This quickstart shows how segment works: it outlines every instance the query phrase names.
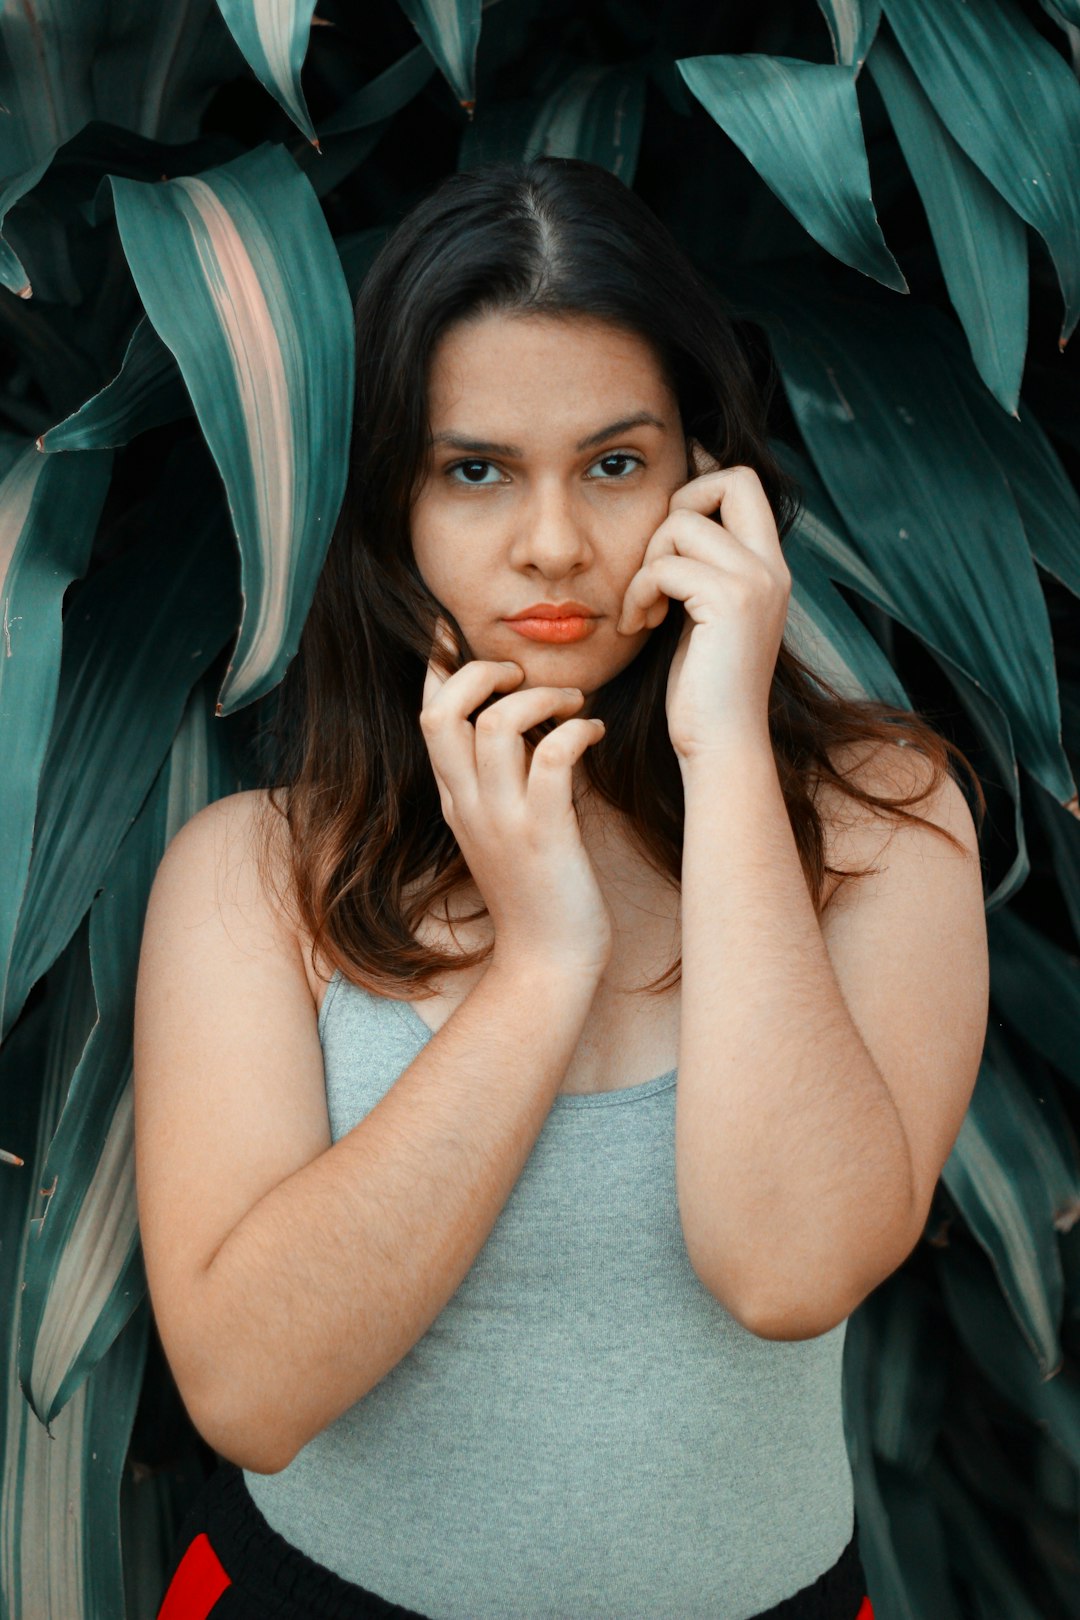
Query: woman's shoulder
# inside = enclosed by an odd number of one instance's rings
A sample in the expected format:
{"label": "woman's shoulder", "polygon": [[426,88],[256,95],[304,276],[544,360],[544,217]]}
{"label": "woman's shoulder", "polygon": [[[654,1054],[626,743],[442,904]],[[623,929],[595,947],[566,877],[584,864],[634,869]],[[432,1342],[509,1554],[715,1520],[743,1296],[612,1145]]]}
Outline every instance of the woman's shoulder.
{"label": "woman's shoulder", "polygon": [[213,863],[216,899],[224,911],[235,912],[238,907],[247,922],[268,929],[300,951],[315,1007],[320,1006],[330,966],[316,955],[317,968],[312,962],[311,937],[297,906],[291,829],[279,796],[266,789],[248,789],[225,795],[203,807],[181,827],[169,845],[165,860],[184,864]]}
{"label": "woman's shoulder", "polygon": [[162,863],[176,869],[204,867],[212,871],[217,896],[224,906],[262,909],[276,928],[295,932],[297,920],[294,902],[289,827],[286,818],[273,804],[269,791],[260,789],[230,793],[203,806],[177,830],[166,849]]}
{"label": "woman's shoulder", "polygon": [[[829,749],[831,767],[849,784],[874,798],[894,800],[913,799],[904,808],[919,820],[912,823],[882,807],[846,792],[837,782],[819,778],[813,800],[822,821],[828,865],[844,868],[875,866],[895,838],[925,835],[927,822],[957,838],[969,853],[978,852],[978,837],[965,794],[951,770],[940,772],[933,759],[915,745],[869,738]],[[840,881],[832,879],[828,897]]]}

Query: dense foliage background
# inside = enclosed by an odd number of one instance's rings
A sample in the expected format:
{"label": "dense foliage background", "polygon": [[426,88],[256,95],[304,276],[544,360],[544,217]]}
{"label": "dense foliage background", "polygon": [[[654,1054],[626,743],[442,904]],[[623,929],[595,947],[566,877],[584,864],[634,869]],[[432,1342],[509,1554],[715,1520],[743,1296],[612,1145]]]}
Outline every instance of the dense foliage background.
{"label": "dense foliage background", "polygon": [[878,1620],[1072,1620],[1080,1615],[1080,975],[1080,849],[1075,772],[1080,756],[1080,414],[1070,333],[1080,314],[1080,0],[667,0],[366,0],[185,0],[10,0],[0,14],[0,629],[0,1147],[25,1163],[0,1166],[0,1620],[153,1617],[178,1520],[215,1458],[186,1419],[152,1327],[138,1243],[132,1165],[131,1016],[142,915],[155,867],[172,833],[204,803],[258,780],[258,729],[295,647],[341,497],[352,383],[351,298],[387,229],[443,175],[495,156],[553,151],[601,162],[638,190],[740,314],[764,383],[777,366],[772,429],[807,503],[786,550],[796,579],[788,636],[844,688],[912,704],[962,745],[981,773],[991,808],[982,843],[992,956],[991,1016],[980,1079],[921,1244],[848,1322],[844,1400],[864,1560]]}

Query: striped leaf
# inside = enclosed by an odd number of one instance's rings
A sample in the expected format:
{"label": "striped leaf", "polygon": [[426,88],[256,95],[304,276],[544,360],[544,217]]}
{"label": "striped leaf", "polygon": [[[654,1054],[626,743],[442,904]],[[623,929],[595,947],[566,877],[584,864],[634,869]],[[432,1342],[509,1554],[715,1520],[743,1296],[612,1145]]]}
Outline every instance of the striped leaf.
{"label": "striped leaf", "polygon": [[911,704],[902,684],[868,630],[843,599],[816,558],[811,545],[801,538],[797,524],[784,541],[784,556],[793,576],[785,638],[799,657],[844,695],[857,700],[868,696],[906,708]]}
{"label": "striped leaf", "polygon": [[122,243],[149,318],[178,361],[206,439],[223,477],[241,550],[244,612],[233,660],[219,696],[219,712],[228,713],[268,693],[279,681],[296,648],[343,496],[351,421],[355,347],[351,306],[338,255],[317,201],[302,173],[281,148],[265,145],[218,169],[156,185],[112,180]]}
{"label": "striped leaf", "polygon": [[977,371],[1005,411],[1016,412],[1027,342],[1028,316],[1028,266],[1026,224],[951,136],[901,52],[885,33],[877,39],[867,65],[880,91],[913,178],[920,194],[949,294],[965,330]]}
{"label": "striped leaf", "polygon": [[144,316],[133,329],[118,375],[74,413],[39,437],[36,448],[49,452],[124,446],[135,435],[190,413],[191,403],[174,358]]}
{"label": "striped leaf", "polygon": [[633,183],[643,125],[646,77],[638,68],[591,66],[573,70],[546,96],[496,105],[490,112],[482,111],[463,136],[457,161],[461,172],[484,163],[505,160],[529,160],[542,155],[579,158],[607,169],[629,186]]}
{"label": "striped leaf", "polygon": [[[0,141],[0,228],[15,205],[36,188],[57,155],[89,125],[101,120],[136,135],[175,144],[197,137],[203,109],[218,81],[229,74],[235,50],[211,0],[182,0],[174,6],[110,6],[75,0],[49,0],[49,4],[0,6],[0,103],[5,113]],[[0,282],[21,297],[30,297],[32,279],[45,296],[76,305],[81,297],[67,230],[53,212],[27,217],[21,210],[10,230],[18,236],[17,247],[0,243]],[[32,277],[24,266],[32,253]]]}
{"label": "striped leaf", "polygon": [[46,1151],[63,1103],[66,1084],[94,1019],[85,923],[49,976],[47,996],[26,1015],[0,1051],[0,1140],[20,1148],[27,1165],[0,1178],[0,1293],[12,1306],[0,1314],[0,1608],[5,1620],[35,1620],[55,1616],[70,1620],[101,1620],[125,1614],[119,1535],[119,1485],[138,1396],[149,1326],[149,1312],[138,1313],[56,1421],[51,1436],[39,1423],[18,1389],[15,1362],[21,1304],[19,1280],[33,1234]]}
{"label": "striped leaf", "polygon": [[307,51],[315,0],[216,0],[222,17],[255,75],[314,146],[319,145],[301,86],[301,70]]}
{"label": "striped leaf", "polygon": [[896,290],[907,292],[907,283],[885,243],[874,209],[853,72],[845,66],[809,63],[786,57],[736,55],[687,58],[676,63],[689,88],[754,166],[761,177],[814,239],[839,259]]}
{"label": "striped leaf", "polygon": [[1080,191],[1077,187],[1075,154],[1080,148],[1080,91],[1072,73],[1053,46],[1039,35],[1012,0],[996,0],[992,6],[968,4],[966,0],[885,0],[885,13],[922,86],[953,137],[1017,213],[1042,235],[1056,267],[1066,305],[1060,341],[1066,342],[1080,317]]}
{"label": "striped leaf", "polygon": [[788,447],[776,442],[773,447],[785,469],[797,479],[804,502],[794,532],[816,554],[829,578],[853,590],[921,639],[941,666],[986,748],[996,771],[996,778],[1006,786],[1013,800],[1015,852],[1007,871],[984,897],[988,910],[1004,903],[1022,886],[1030,871],[1012,731],[1001,707],[934,643],[936,627],[923,610],[922,600],[906,593],[900,601],[871,564],[856,548],[812,466]]}
{"label": "striped leaf", "polygon": [[112,458],[108,453],[46,458],[29,445],[23,447],[0,484],[0,751],[3,762],[4,802],[0,825],[0,1033],[12,1023],[6,1012],[12,948],[30,866],[40,777],[60,679],[62,603],[68,585],[87,571],[96,524],[107,490]]}
{"label": "striped leaf", "polygon": [[831,35],[836,63],[852,67],[857,75],[865,61],[878,29],[882,7],[882,0],[818,0],[819,7],[825,17]]}
{"label": "striped leaf", "polygon": [[399,0],[401,7],[445,77],[462,107],[471,112],[476,103],[475,79],[483,0]]}
{"label": "striped leaf", "polygon": [[1062,1351],[1059,1336],[1064,1300],[1064,1282],[1055,1231],[1080,1213],[1080,1175],[1062,1145],[1060,1107],[1050,1114],[1044,1101],[1042,1108],[1015,1068],[1007,1047],[991,1021],[973,1099],[941,1176],[969,1227],[992,1260],[1004,1295],[1046,1379],[1061,1367]]}
{"label": "striped leaf", "polygon": [[220,721],[214,721],[212,697],[204,680],[193,691],[169,753],[142,808],[106,873],[104,888],[90,909],[89,949],[98,1017],[69,1084],[65,1105],[41,1177],[52,1190],[47,1218],[28,1247],[23,1287],[19,1359],[20,1381],[39,1420],[49,1425],[100,1360],[145,1294],[145,1280],[138,1238],[134,1174],[132,1043],[135,985],[145,909],[152,881],[166,846],[180,827],[207,803],[237,789]]}
{"label": "striped leaf", "polygon": [[784,278],[770,276],[766,295],[760,274],[754,302],[768,330],[787,394],[809,450],[859,552],[928,631],[927,639],[995,699],[1009,720],[1019,757],[1028,769],[1062,804],[1076,796],[1076,785],[1061,743],[1061,717],[1047,609],[1017,507],[1001,469],[979,433],[939,336],[944,320],[929,308],[893,305],[890,321],[866,301],[856,305]]}
{"label": "striped leaf", "polygon": [[629,187],[633,184],[644,119],[645,101],[645,77],[640,71],[614,67],[592,66],[573,70],[544,101],[530,131],[524,156],[529,159],[542,155],[580,158],[606,168]]}
{"label": "striped leaf", "polygon": [[[58,956],[89,907],[170,746],[190,691],[235,629],[237,611],[232,555],[218,491],[208,475],[211,465],[203,450],[188,443],[171,458],[144,513],[146,537],[73,591],[66,614],[56,711],[41,771],[39,801],[30,866],[11,959],[4,1032],[15,1021],[31,987]],[[48,468],[68,458],[42,458]]]}

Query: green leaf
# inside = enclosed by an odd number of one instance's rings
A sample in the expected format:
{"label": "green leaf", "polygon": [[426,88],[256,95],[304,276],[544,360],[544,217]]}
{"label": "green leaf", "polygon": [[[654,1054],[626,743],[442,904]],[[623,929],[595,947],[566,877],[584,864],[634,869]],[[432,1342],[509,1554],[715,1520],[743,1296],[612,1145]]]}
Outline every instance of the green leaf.
{"label": "green leaf", "polygon": [[55,715],[41,771],[32,856],[12,954],[3,1032],[12,1026],[33,984],[56,958],[87,911],[129,826],[139,811],[178,726],[190,690],[233,633],[237,612],[233,559],[218,490],[207,474],[211,463],[200,445],[189,443],[174,453],[145,511],[146,537],[72,591],[66,612]]}
{"label": "green leaf", "polygon": [[856,700],[869,697],[907,708],[911,703],[903,686],[874,639],[834,586],[796,524],[784,541],[784,556],[793,576],[785,638],[799,657],[840,692]]}
{"label": "green leaf", "polygon": [[469,112],[476,106],[475,82],[477,51],[481,28],[482,0],[398,0],[402,8],[450,85],[461,106]]}
{"label": "green leaf", "polygon": [[344,493],[352,407],[355,344],[352,309],[338,254],[312,189],[282,148],[265,145],[218,169],[156,185],[113,180],[119,232],[148,316],[178,361],[206,439],[222,474],[241,550],[244,613],[233,661],[219,696],[219,711],[227,714],[274,688],[294,654]]}
{"label": "green leaf", "polygon": [[629,186],[633,183],[644,118],[646,76],[641,70],[591,65],[572,70],[547,96],[498,103],[488,112],[482,111],[463,135],[457,165],[461,172],[488,162],[531,159],[543,155],[577,158],[603,166]]}
{"label": "green leaf", "polygon": [[[54,0],[52,5],[0,7],[0,105],[5,110],[0,131],[0,226],[12,208],[36,187],[65,146],[96,120],[120,127],[131,141],[185,143],[197,137],[206,101],[221,78],[227,77],[236,50],[210,0],[188,0],[179,16],[175,7],[138,6]],[[0,282],[21,296],[30,297],[30,280],[47,282],[47,296],[76,305],[81,297],[66,233],[48,212],[9,223],[9,231],[18,237],[15,248],[4,243],[0,258]],[[33,259],[33,277],[23,266],[29,257]]]}
{"label": "green leaf", "polygon": [[634,181],[645,110],[645,75],[636,69],[590,65],[572,71],[555,91],[546,97],[531,128],[523,155],[528,159],[542,155],[573,157],[604,167],[630,187]]}
{"label": "green leaf", "polygon": [[832,39],[836,63],[854,68],[856,75],[863,65],[876,35],[881,15],[882,0],[818,0],[819,7],[826,19]]}
{"label": "green leaf", "polygon": [[906,1574],[898,1560],[873,1453],[873,1389],[879,1363],[874,1327],[875,1298],[872,1294],[848,1319],[844,1342],[842,1390],[845,1441],[852,1467],[855,1507],[859,1523],[859,1547],[876,1607],[887,1603],[890,1620],[924,1620],[924,1616],[914,1610],[908,1597]]}
{"label": "green leaf", "polygon": [[799,482],[803,505],[793,533],[816,554],[829,578],[853,590],[921,638],[941,665],[994,762],[999,778],[1013,798],[1015,855],[1006,874],[984,898],[988,910],[1005,902],[1024,883],[1030,870],[1023,822],[1021,800],[1011,728],[1000,706],[933,643],[936,630],[922,598],[903,590],[895,595],[869,560],[858,552],[812,466],[787,446],[775,441],[773,447],[783,467]]}
{"label": "green leaf", "polygon": [[1039,1364],[1043,1378],[1052,1376],[1063,1364],[1059,1333],[1064,1302],[1064,1282],[1055,1233],[1060,1221],[1080,1210],[1080,1176],[1027,1084],[1016,1071],[1007,1048],[991,1020],[974,1095],[941,1177],[968,1225],[993,1262],[1006,1299]]}
{"label": "green leaf", "polygon": [[869,1423],[875,1455],[914,1474],[920,1473],[935,1450],[947,1400],[947,1366],[940,1353],[940,1325],[931,1306],[925,1282],[902,1269],[888,1278],[888,1286],[876,1291],[872,1305],[875,1334],[874,1362],[869,1391]]}
{"label": "green leaf", "polygon": [[436,69],[431,53],[420,43],[373,79],[356,91],[332,114],[320,121],[319,135],[323,139],[330,135],[346,133],[385,123],[413,99],[430,80]]}
{"label": "green leaf", "polygon": [[1080,597],[1080,498],[1037,420],[1026,406],[1020,418],[1011,418],[994,409],[958,360],[960,347],[953,332],[942,322],[939,340],[943,351],[957,359],[954,369],[981,435],[1007,481],[1020,514],[1031,551],[1038,564]]}
{"label": "green leaf", "polygon": [[767,327],[787,394],[809,450],[856,547],[935,646],[996,700],[1009,720],[1019,756],[1027,768],[1062,804],[1073,798],[1077,789],[1061,743],[1061,718],[1048,613],[1019,513],[1001,469],[978,431],[939,336],[945,320],[927,308],[893,305],[890,321],[871,302],[843,300],[777,275],[758,275],[752,301]]}
{"label": "green leaf", "polygon": [[1080,147],[1080,91],[1070,70],[1053,46],[1039,35],[1012,0],[996,0],[993,6],[968,4],[966,0],[885,0],[885,13],[922,86],[950,133],[1018,214],[1043,236],[1055,264],[1066,304],[1060,343],[1067,341],[1080,317],[1080,193],[1075,183],[1075,154]]}
{"label": "green leaf", "polygon": [[1080,958],[1063,950],[1012,911],[1002,910],[988,920],[991,998],[1026,1041],[1080,1090],[1080,1048],[1076,1039],[1080,1023]]}
{"label": "green leaf", "polygon": [[46,452],[82,450],[125,445],[135,435],[190,413],[192,405],[174,358],[144,316],[135,327],[127,347],[120,370],[114,379],[71,415],[39,437],[36,448]]}
{"label": "green leaf", "polygon": [[37,1416],[48,1425],[98,1363],[144,1295],[145,1280],[139,1248],[134,1173],[132,1054],[135,985],[146,904],[157,867],[171,838],[203,805],[238,789],[221,723],[214,720],[212,695],[204,680],[194,689],[168,755],[139,814],[120,847],[90,912],[89,950],[98,1018],[68,1086],[67,1098],[41,1176],[53,1188],[47,1221],[29,1247],[23,1286],[19,1358],[19,1379]]}
{"label": "green leaf", "polygon": [[436,71],[435,64],[424,45],[420,44],[348,98],[334,113],[319,123],[320,147],[306,146],[293,155],[318,196],[325,196],[365,160],[386,133],[394,116],[414,99]]}
{"label": "green leaf", "polygon": [[907,283],[885,243],[874,210],[853,72],[845,66],[809,63],[791,58],[758,55],[692,57],[676,62],[689,88],[755,167],[761,177],[815,240],[839,259],[896,290],[907,292]]}
{"label": "green leaf", "polygon": [[12,948],[30,866],[41,772],[60,679],[62,604],[67,585],[87,571],[96,524],[108,487],[112,458],[108,453],[45,458],[32,445],[24,447],[0,485],[0,601],[2,608],[0,659],[0,757],[4,762],[4,813],[0,820],[0,1032],[12,1022],[7,1010]]}
{"label": "green leaf", "polygon": [[253,72],[311,143],[317,147],[318,142],[301,86],[301,71],[308,47],[315,0],[224,0],[216,0],[221,15]]}
{"label": "green leaf", "polygon": [[33,1216],[47,1146],[63,1103],[65,1085],[94,1020],[85,924],[50,973],[46,997],[29,1010],[0,1050],[0,1140],[10,1148],[17,1143],[27,1165],[0,1176],[0,1295],[12,1306],[0,1314],[0,1478],[0,1614],[15,1620],[54,1615],[69,1620],[95,1620],[125,1614],[119,1532],[119,1478],[133,1423],[149,1329],[149,1311],[140,1311],[58,1418],[51,1437],[34,1416],[17,1386],[15,1361],[21,1304],[19,1283],[26,1251],[42,1221]]}
{"label": "green leaf", "polygon": [[984,1373],[1001,1396],[1041,1428],[1076,1468],[1080,1467],[1080,1381],[1068,1363],[1052,1377],[1044,1377],[999,1289],[988,1285],[989,1262],[975,1246],[950,1243],[933,1251],[948,1313],[968,1355]]}
{"label": "green leaf", "polygon": [[1027,342],[1028,318],[1027,236],[1024,222],[949,134],[904,57],[887,34],[879,35],[867,64],[881,95],[923,203],[949,294],[962,323],[980,376],[1005,410],[1016,412]]}

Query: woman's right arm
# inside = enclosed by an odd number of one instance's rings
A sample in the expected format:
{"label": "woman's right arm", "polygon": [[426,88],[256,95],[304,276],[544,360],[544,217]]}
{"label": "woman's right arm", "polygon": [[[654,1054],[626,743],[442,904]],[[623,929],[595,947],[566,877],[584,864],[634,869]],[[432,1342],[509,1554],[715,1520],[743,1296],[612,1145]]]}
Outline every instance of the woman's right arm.
{"label": "woman's right arm", "polygon": [[463,1281],[525,1165],[577,1044],[600,974],[549,956],[511,953],[500,958],[375,1106],[349,1133],[332,1145],[316,1016],[297,938],[268,902],[254,870],[249,829],[258,794],[237,794],[201,810],[173,839],[158,869],[147,910],[136,994],[135,1075],[137,1193],[147,1277],[159,1333],[182,1397],[197,1428],[218,1452],[253,1471],[272,1473],[383,1377],[422,1336]]}

